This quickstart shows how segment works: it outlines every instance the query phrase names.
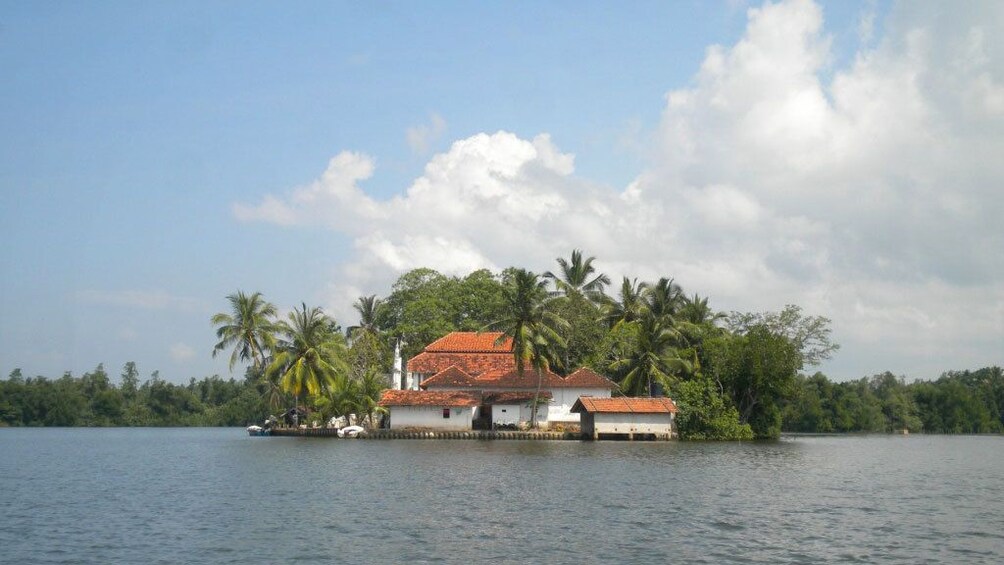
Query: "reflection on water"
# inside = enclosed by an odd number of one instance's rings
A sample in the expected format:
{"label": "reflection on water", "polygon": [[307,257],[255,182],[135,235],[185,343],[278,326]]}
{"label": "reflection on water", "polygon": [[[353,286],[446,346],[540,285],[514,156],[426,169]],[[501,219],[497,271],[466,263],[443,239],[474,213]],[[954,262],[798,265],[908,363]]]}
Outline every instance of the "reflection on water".
{"label": "reflection on water", "polygon": [[545,561],[561,563],[621,561],[762,562],[1004,562],[1004,437],[802,437],[769,443],[675,443],[467,441],[350,441],[286,438],[249,438],[236,429],[0,429],[0,544],[5,562],[70,562],[225,563],[270,562],[422,562]]}

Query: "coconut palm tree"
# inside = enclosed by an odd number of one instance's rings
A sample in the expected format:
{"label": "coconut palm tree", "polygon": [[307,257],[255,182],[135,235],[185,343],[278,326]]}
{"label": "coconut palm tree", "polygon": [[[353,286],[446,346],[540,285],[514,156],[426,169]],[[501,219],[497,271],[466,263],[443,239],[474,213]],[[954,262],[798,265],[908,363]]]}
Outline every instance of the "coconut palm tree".
{"label": "coconut palm tree", "polygon": [[309,309],[302,303],[302,308],[289,313],[288,320],[279,322],[278,331],[282,338],[278,341],[274,358],[266,369],[266,375],[271,378],[278,378],[278,382],[284,391],[293,395],[298,400],[301,394],[317,395],[331,387],[337,374],[346,373],[344,337],[338,332],[333,330],[333,320],[326,315],[321,308],[316,307]]}
{"label": "coconut palm tree", "polygon": [[348,422],[348,414],[358,413],[359,405],[359,382],[343,373],[335,376],[330,387],[321,395],[317,399],[317,407],[324,409],[330,409],[333,415],[340,417],[344,416]]}
{"label": "coconut palm tree", "polygon": [[654,315],[661,318],[669,318],[671,325],[675,322],[675,317],[683,306],[686,299],[680,286],[674,282],[674,279],[662,277],[656,284],[648,286],[644,294],[644,301],[649,311]]}
{"label": "coconut palm tree", "polygon": [[717,322],[726,318],[726,314],[721,312],[715,312],[709,305],[709,301],[707,297],[701,298],[696,292],[693,297],[685,297],[683,306],[680,311],[680,316],[683,321],[697,325],[709,324],[713,325]]}
{"label": "coconut palm tree", "polygon": [[610,328],[614,328],[622,324],[632,322],[641,318],[644,314],[647,307],[643,298],[648,287],[646,283],[638,283],[636,279],[628,279],[625,275],[619,294],[619,301],[608,299],[604,309],[604,319]]}
{"label": "coconut palm tree", "polygon": [[375,371],[368,371],[358,382],[358,409],[360,414],[365,415],[371,427],[375,426],[374,419],[375,414],[386,412],[386,409],[378,405],[382,393],[387,387],[385,378]]}
{"label": "coconut palm tree", "polygon": [[[568,327],[568,323],[549,308],[550,300],[546,281],[535,274],[522,269],[515,269],[503,290],[505,310],[504,317],[490,324],[487,329],[503,332],[499,344],[507,337],[512,339],[514,360],[518,374],[523,375],[527,364],[537,372],[537,389],[535,398],[539,398],[542,385],[543,373],[558,363],[560,350],[566,346],[560,332]],[[537,403],[534,401],[531,416],[531,425],[536,427]]]}
{"label": "coconut palm tree", "polygon": [[354,333],[361,331],[374,335],[378,333],[377,322],[377,316],[378,312],[383,305],[383,301],[374,295],[359,297],[353,306],[360,316],[360,320],[358,325],[349,327],[347,331],[348,335],[352,337]]}
{"label": "coconut palm tree", "polygon": [[664,319],[653,315],[646,315],[639,321],[631,323],[638,329],[634,348],[628,356],[614,361],[611,366],[611,370],[620,371],[625,375],[620,384],[622,392],[628,396],[653,396],[656,383],[668,390],[679,374],[689,372],[690,364],[679,357],[677,347],[682,336]]}
{"label": "coconut palm tree", "polygon": [[229,367],[231,371],[238,360],[246,362],[250,360],[256,373],[260,373],[266,363],[266,352],[271,351],[275,344],[275,323],[276,307],[265,300],[260,292],[249,294],[239,291],[226,297],[231,307],[229,312],[220,312],[211,317],[211,321],[217,328],[216,334],[219,341],[215,346],[212,353],[214,358],[220,352],[232,347],[233,351],[230,358]]}
{"label": "coconut palm tree", "polygon": [[716,312],[709,306],[708,298],[702,298],[695,293],[692,298],[684,297],[684,303],[677,316],[676,327],[683,336],[688,347],[680,352],[680,356],[689,359],[694,372],[700,371],[701,367],[700,360],[704,341],[708,338],[723,334],[725,331],[716,324],[727,317],[724,313]]}
{"label": "coconut palm tree", "polygon": [[603,293],[604,286],[610,284],[610,278],[601,273],[593,276],[596,270],[592,265],[595,257],[590,257],[583,259],[581,250],[576,249],[572,251],[570,262],[560,257],[556,259],[561,269],[560,273],[556,274],[550,271],[544,273],[544,278],[553,280],[558,293],[565,296],[574,295],[584,295],[593,300],[599,300]]}
{"label": "coconut palm tree", "polygon": [[390,350],[387,342],[377,326],[377,317],[384,303],[375,295],[359,297],[353,306],[360,315],[359,325],[349,327],[346,333],[350,343],[348,361],[351,367],[351,376],[359,380],[368,372],[388,368]]}

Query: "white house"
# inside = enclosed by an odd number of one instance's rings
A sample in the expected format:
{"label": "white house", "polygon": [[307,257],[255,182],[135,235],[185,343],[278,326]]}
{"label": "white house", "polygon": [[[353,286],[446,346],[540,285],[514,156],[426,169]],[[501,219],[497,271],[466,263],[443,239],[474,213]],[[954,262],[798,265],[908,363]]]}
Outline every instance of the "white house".
{"label": "white house", "polygon": [[[538,374],[534,369],[526,368],[521,375],[516,369],[511,340],[498,332],[453,332],[429,345],[406,363],[407,388],[418,387],[412,393],[467,393],[479,399],[476,409],[472,410],[472,425],[492,426],[530,423],[533,402],[538,402],[537,426],[546,427],[552,423],[579,423],[579,415],[570,410],[580,396],[609,398],[616,384],[591,370],[582,368],[564,378],[548,370]],[[391,410],[391,422],[398,422],[394,415],[409,410],[406,417],[410,422],[419,406],[427,406],[421,396],[408,396],[411,408],[402,408],[403,404],[383,404]],[[423,427],[432,427],[431,417],[425,417]],[[400,402],[395,395],[393,402]]]}
{"label": "white house", "polygon": [[451,391],[436,392],[405,390],[386,390],[378,404],[389,409],[390,429],[397,429],[470,430],[481,400],[480,395],[465,392]]}
{"label": "white house", "polygon": [[[579,423],[579,415],[570,411],[579,396],[591,396],[603,398],[609,398],[613,389],[617,388],[616,384],[588,369],[583,368],[566,377],[561,377],[551,371],[543,371],[539,376],[540,392],[550,395],[550,401],[542,412],[546,412],[546,423]],[[484,394],[506,392],[517,392],[531,395],[538,390],[538,375],[535,370],[526,369],[521,376],[516,369],[503,372],[488,372],[470,381],[471,389],[480,390]],[[438,390],[439,383],[435,376],[423,382],[423,386],[429,390]]]}
{"label": "white house", "polygon": [[639,439],[643,437],[657,439],[670,439],[676,436],[675,414],[677,410],[675,403],[669,398],[634,398],[630,397],[604,398],[581,397],[573,406],[572,412],[581,414],[581,430],[584,438],[601,439],[616,437],[625,437],[629,439]]}

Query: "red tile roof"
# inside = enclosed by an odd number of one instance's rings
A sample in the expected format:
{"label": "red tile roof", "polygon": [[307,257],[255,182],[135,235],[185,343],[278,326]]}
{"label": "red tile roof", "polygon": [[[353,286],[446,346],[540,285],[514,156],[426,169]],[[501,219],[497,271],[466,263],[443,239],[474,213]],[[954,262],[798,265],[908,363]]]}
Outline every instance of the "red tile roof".
{"label": "red tile roof", "polygon": [[[613,389],[618,388],[614,382],[588,369],[580,369],[565,379],[550,371],[544,371],[541,386],[546,389],[563,388],[594,388]],[[504,371],[496,371],[484,373],[475,379],[475,384],[488,388],[514,388],[535,389],[537,385],[537,372],[533,369],[527,367],[521,377],[515,369]]]}
{"label": "red tile roof", "polygon": [[591,388],[598,388],[615,389],[619,386],[611,380],[587,368],[581,368],[564,378],[565,386],[568,387]]}
{"label": "red tile roof", "polygon": [[512,353],[512,339],[507,336],[501,344],[495,344],[503,334],[499,332],[453,332],[424,347],[424,352],[465,353]]}
{"label": "red tile roof", "polygon": [[[508,338],[499,347],[494,344],[503,333],[498,332],[453,332],[427,346],[424,351],[407,361],[407,372],[433,375],[422,382],[422,389],[428,385],[457,387],[482,386],[512,388],[533,388],[537,386],[536,373],[530,368],[525,369],[523,378],[516,376],[516,366],[512,353],[512,341]],[[549,388],[561,387],[568,388],[595,388],[616,389],[617,385],[608,379],[588,369],[580,369],[563,379],[552,372],[546,372],[543,386]],[[439,377],[452,369],[462,372],[477,382],[473,386],[455,373]]]}
{"label": "red tile roof", "polygon": [[407,370],[414,373],[435,374],[454,366],[471,375],[478,375],[488,371],[504,371],[515,367],[512,355],[512,341],[508,338],[500,344],[496,345],[497,340],[504,335],[500,332],[453,332],[424,347],[424,351],[407,361]]}
{"label": "red tile roof", "polygon": [[[504,371],[493,371],[480,375],[475,382],[482,387],[497,388],[514,388],[535,389],[538,385],[538,375],[534,369],[526,368],[521,376],[515,369]],[[542,371],[541,388],[559,388],[565,386],[563,378],[550,371]]]}
{"label": "red tile roof", "polygon": [[669,398],[664,397],[658,398],[643,398],[629,397],[601,398],[586,396],[581,396],[570,410],[574,413],[674,413],[678,411],[674,402]]}
{"label": "red tile roof", "polygon": [[416,373],[431,374],[438,373],[452,366],[456,366],[468,374],[476,376],[489,371],[503,371],[513,369],[515,364],[512,354],[508,352],[484,353],[451,353],[425,351],[408,360],[407,365],[407,371]]}
{"label": "red tile roof", "polygon": [[426,389],[430,385],[434,387],[458,387],[469,388],[477,386],[475,379],[458,367],[454,365],[424,380],[420,385],[421,389]]}
{"label": "red tile roof", "polygon": [[[508,392],[499,392],[486,394],[483,399],[483,404],[517,404],[531,401],[535,396],[533,392],[529,391],[512,391]],[[552,394],[548,391],[541,391],[540,397],[546,399],[552,399]]]}
{"label": "red tile roof", "polygon": [[379,402],[379,406],[431,406],[454,407],[472,407],[480,404],[480,395],[464,391],[425,391],[403,390],[385,390]]}

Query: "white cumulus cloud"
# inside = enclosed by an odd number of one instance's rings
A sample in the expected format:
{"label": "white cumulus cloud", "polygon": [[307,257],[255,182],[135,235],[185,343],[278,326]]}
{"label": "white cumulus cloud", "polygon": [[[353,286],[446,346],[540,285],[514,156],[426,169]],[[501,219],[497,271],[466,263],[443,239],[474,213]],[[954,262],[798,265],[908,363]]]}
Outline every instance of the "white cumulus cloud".
{"label": "white cumulus cloud", "polygon": [[[374,175],[374,159],[347,151],[335,157],[319,180],[281,195],[267,195],[256,205],[235,204],[236,217],[285,225],[326,224],[353,238],[356,254],[341,267],[339,282],[330,289],[334,310],[349,317],[352,297],[380,291],[407,269],[426,265],[451,275],[515,265],[544,270],[575,247],[598,257],[598,266],[612,276],[673,276],[689,291],[712,296],[713,306],[732,309],[778,309],[791,302],[833,319],[836,337],[845,345],[834,367],[847,378],[888,369],[928,378],[943,369],[999,363],[999,345],[1004,342],[1004,201],[999,184],[1004,172],[1004,45],[999,40],[1004,4],[972,4],[944,19],[938,6],[917,2],[895,7],[881,24],[869,19],[869,37],[847,67],[833,69],[832,43],[821,8],[808,0],[791,0],[749,9],[746,33],[732,46],[709,46],[699,70],[687,87],[668,90],[649,154],[650,163],[628,187],[603,187],[575,175],[575,160],[545,133],[528,140],[504,131],[461,139],[430,159],[424,170],[401,194],[386,200],[371,199],[358,184]],[[429,135],[416,129],[414,147]]]}

